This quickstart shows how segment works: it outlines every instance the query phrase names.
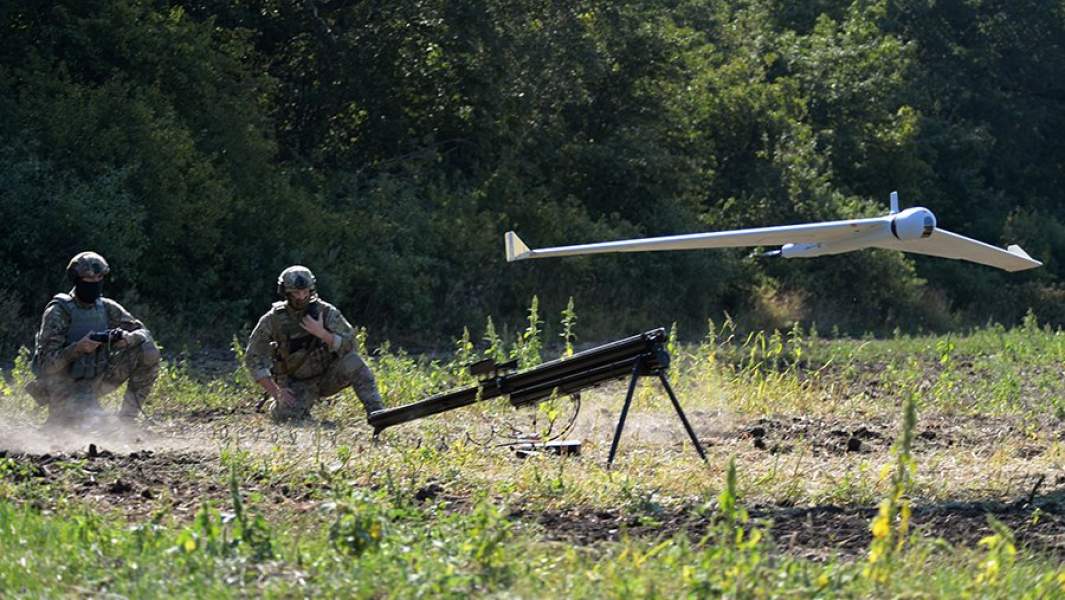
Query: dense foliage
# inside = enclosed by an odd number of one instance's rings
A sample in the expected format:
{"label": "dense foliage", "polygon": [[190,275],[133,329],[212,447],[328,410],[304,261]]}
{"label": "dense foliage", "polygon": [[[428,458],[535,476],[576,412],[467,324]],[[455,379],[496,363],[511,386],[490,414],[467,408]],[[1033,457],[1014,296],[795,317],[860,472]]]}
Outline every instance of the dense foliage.
{"label": "dense foliage", "polygon": [[[747,324],[774,325],[797,319],[854,331],[947,326],[969,321],[1017,321],[1028,307],[1053,324],[1063,322],[1058,255],[1065,251],[1065,205],[1058,203],[1065,149],[1059,130],[1065,117],[1065,17],[1060,3],[1004,0],[877,1],[685,0],[545,3],[522,0],[292,1],[62,0],[48,4],[11,0],[0,6],[0,249],[0,351],[27,343],[43,302],[64,287],[64,262],[80,249],[96,249],[114,263],[110,291],[169,340],[179,332],[221,341],[251,322],[271,299],[273,279],[286,264],[305,263],[319,274],[323,294],[377,336],[413,343],[458,336],[462,326],[491,314],[515,322],[534,293],[548,312],[561,311],[570,295],[584,310],[587,336],[607,337],[675,320],[695,324],[726,309]],[[946,228],[996,243],[1019,243],[1047,267],[1013,276],[975,265],[872,251],[806,261],[764,262],[737,251],[610,256],[505,265],[501,234],[512,227],[534,246],[879,214],[895,188],[905,203],[928,205]]]}

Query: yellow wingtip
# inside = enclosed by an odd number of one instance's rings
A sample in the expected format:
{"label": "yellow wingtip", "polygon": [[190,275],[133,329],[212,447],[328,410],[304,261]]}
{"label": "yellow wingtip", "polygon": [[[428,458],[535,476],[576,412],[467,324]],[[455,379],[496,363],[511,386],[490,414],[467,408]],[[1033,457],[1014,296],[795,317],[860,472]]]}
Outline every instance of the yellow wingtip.
{"label": "yellow wingtip", "polygon": [[525,258],[530,253],[530,249],[518,236],[514,231],[508,231],[505,235],[505,249],[507,262],[511,262]]}

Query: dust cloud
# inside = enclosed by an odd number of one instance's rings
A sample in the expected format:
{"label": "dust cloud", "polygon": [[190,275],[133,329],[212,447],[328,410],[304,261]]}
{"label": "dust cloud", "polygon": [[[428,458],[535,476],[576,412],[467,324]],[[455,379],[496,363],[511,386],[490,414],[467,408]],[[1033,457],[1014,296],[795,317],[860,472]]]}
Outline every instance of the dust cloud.
{"label": "dust cloud", "polygon": [[117,453],[126,453],[144,450],[188,450],[194,445],[191,441],[165,435],[138,424],[125,422],[112,415],[107,414],[93,417],[74,427],[59,427],[43,424],[24,414],[5,414],[0,411],[0,452],[11,454],[48,454],[86,452],[91,445]]}

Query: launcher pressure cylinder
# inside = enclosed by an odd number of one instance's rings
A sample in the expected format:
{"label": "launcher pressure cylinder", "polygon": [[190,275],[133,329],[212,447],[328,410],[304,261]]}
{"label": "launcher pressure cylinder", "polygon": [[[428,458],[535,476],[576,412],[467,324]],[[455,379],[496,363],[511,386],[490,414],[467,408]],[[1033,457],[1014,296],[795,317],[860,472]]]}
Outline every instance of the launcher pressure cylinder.
{"label": "launcher pressure cylinder", "polygon": [[475,385],[438,394],[421,401],[372,413],[368,420],[377,433],[388,427],[502,396],[508,396],[512,405],[518,407],[546,400],[555,395],[570,395],[606,382],[632,375],[635,367],[647,372],[659,372],[669,367],[669,354],[665,349],[666,335],[664,329],[661,328],[599,346],[516,373],[505,373],[505,365],[486,365],[483,361],[476,366],[476,372],[489,375]]}

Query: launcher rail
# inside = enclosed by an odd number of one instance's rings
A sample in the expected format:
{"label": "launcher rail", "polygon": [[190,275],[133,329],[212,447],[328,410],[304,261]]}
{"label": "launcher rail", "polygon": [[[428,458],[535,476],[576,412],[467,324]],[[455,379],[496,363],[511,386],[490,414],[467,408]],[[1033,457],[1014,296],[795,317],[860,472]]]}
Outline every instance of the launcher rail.
{"label": "launcher rail", "polygon": [[615,341],[515,373],[516,362],[497,364],[489,359],[470,365],[470,372],[480,378],[477,384],[435,395],[415,403],[374,412],[368,418],[376,436],[387,428],[476,403],[504,396],[516,407],[531,405],[556,396],[572,395],[586,389],[628,376],[632,378],[615,434],[608,463],[612,463],[634,391],[636,379],[643,376],[659,376],[688,434],[700,455],[706,461],[705,454],[665,376],[671,358],[665,347],[667,337],[664,329],[658,328],[641,334]]}

